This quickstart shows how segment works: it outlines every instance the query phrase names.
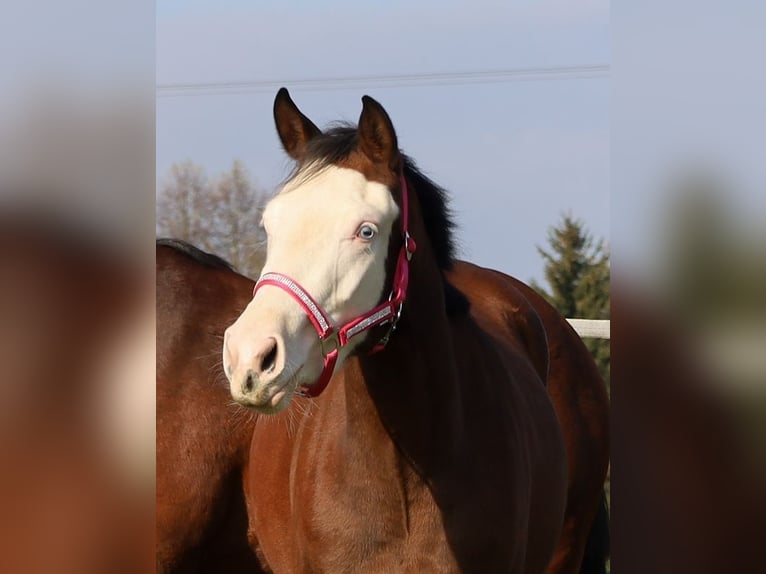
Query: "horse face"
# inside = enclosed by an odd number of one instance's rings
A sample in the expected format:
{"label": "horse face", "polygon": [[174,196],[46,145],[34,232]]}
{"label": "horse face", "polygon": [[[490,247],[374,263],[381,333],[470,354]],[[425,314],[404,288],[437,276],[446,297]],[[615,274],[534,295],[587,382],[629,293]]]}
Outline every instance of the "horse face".
{"label": "horse face", "polygon": [[[391,232],[399,210],[388,188],[382,183],[367,180],[364,175],[353,169],[331,165],[307,177],[298,176],[270,201],[264,212],[263,223],[268,239],[267,256],[262,273],[280,273],[298,283],[319,304],[336,327],[372,309],[381,299],[386,281],[386,260]],[[233,399],[267,414],[286,408],[296,388],[314,383],[322,372],[323,360],[319,338],[310,320],[295,298],[282,289],[268,285],[260,288],[238,320],[225,332],[224,363]],[[339,365],[358,342],[340,349]]]}

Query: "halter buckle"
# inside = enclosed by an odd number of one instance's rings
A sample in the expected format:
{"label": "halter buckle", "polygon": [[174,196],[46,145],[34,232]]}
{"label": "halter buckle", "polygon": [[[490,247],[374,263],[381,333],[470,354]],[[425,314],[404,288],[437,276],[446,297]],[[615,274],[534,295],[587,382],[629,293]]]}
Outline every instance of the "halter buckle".
{"label": "halter buckle", "polygon": [[[382,350],[386,346],[395,330],[396,330],[397,324],[402,314],[403,302],[398,305],[395,315],[388,321],[389,327],[384,335],[374,347],[373,352],[377,352]],[[393,295],[393,293],[389,299],[390,301]]]}
{"label": "halter buckle", "polygon": [[412,256],[416,249],[416,243],[411,237],[407,229],[404,234],[404,246],[405,250],[406,258],[408,262],[411,260]]}
{"label": "halter buckle", "polygon": [[335,331],[324,338],[320,339],[320,346],[323,357],[326,357],[331,353],[340,349],[341,346],[339,336],[340,335],[339,331]]}

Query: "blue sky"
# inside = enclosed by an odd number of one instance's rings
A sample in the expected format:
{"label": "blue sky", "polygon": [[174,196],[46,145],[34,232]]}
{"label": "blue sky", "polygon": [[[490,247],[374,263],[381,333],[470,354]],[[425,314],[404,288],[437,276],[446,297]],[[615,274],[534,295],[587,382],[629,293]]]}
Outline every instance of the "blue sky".
{"label": "blue sky", "polygon": [[[339,89],[314,91],[290,89],[297,105],[320,126],[339,119],[357,121],[364,93],[373,96],[387,108],[397,130],[400,145],[434,180],[449,189],[457,216],[462,257],[525,279],[542,278],[542,264],[534,246],[545,243],[547,229],[567,211],[582,219],[597,238],[608,238],[610,205],[610,78],[604,74],[594,79],[555,79],[463,85]],[[610,65],[609,4],[601,1],[474,2],[358,3],[340,1],[317,3],[157,1],[156,51],[157,84],[208,82],[282,80],[289,89],[291,79],[409,74],[581,65]],[[160,179],[174,162],[191,159],[214,173],[227,168],[235,158],[243,160],[259,185],[271,191],[287,173],[290,165],[280,148],[270,111],[276,89],[242,94],[157,97],[157,174]]]}
{"label": "blue sky", "polygon": [[613,261],[640,277],[657,271],[657,262],[663,262],[676,239],[674,218],[682,216],[685,204],[676,187],[686,179],[704,177],[724,184],[718,191],[724,205],[737,220],[740,233],[758,235],[760,244],[766,224],[766,147],[764,137],[766,133],[766,88],[764,32],[766,25],[766,3],[750,0],[727,3],[710,1],[680,0],[671,1],[617,2],[612,10],[612,120],[611,155],[612,173]]}

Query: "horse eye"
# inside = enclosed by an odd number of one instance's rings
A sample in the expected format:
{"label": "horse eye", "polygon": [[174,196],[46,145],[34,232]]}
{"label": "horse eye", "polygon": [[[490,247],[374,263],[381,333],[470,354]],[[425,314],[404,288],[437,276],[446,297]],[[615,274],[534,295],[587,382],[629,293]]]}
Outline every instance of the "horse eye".
{"label": "horse eye", "polygon": [[372,226],[368,225],[364,225],[359,228],[357,235],[358,237],[364,240],[371,240],[374,236],[376,232]]}

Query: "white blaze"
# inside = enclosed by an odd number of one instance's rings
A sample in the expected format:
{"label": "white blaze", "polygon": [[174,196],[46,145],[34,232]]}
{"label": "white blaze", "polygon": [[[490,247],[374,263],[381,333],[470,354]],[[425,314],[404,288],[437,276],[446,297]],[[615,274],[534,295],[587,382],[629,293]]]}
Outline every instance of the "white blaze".
{"label": "white blaze", "polygon": [[[262,274],[273,272],[286,275],[302,286],[326,312],[336,327],[372,309],[382,298],[386,277],[386,260],[390,235],[399,210],[388,188],[380,183],[368,181],[361,173],[351,169],[329,166],[307,179],[295,178],[265,208],[263,219],[268,238],[267,254]],[[227,341],[233,364],[229,372],[233,396],[237,398],[236,379],[261,341],[273,336],[284,353],[277,360],[276,370],[281,372],[269,383],[278,388],[299,371],[298,378],[289,386],[314,383],[323,367],[318,337],[302,308],[288,293],[274,286],[263,286],[257,293],[240,317],[228,330]],[[356,234],[362,225],[370,225],[376,232],[369,242]],[[344,348],[339,359],[339,365],[352,349]]]}

